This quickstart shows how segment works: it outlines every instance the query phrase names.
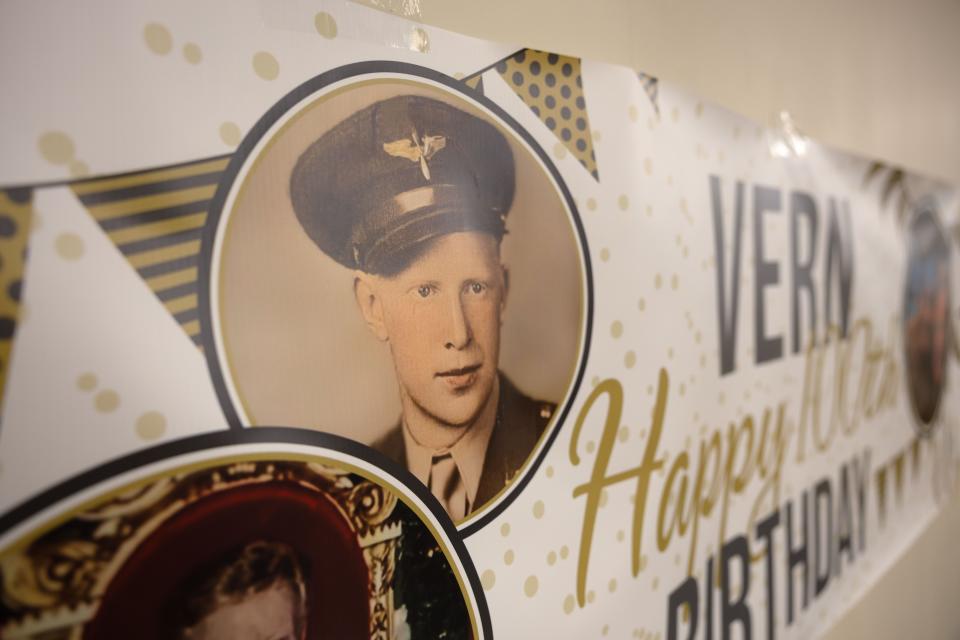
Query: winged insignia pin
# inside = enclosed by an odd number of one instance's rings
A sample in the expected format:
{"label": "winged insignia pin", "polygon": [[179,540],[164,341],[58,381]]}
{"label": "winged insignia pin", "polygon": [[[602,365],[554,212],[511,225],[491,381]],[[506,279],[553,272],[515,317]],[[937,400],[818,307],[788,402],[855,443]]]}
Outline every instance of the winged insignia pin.
{"label": "winged insignia pin", "polygon": [[391,156],[405,158],[413,162],[419,162],[422,174],[427,181],[431,179],[429,167],[427,163],[435,154],[446,146],[446,138],[442,136],[419,136],[414,130],[410,138],[406,138],[382,144],[384,151]]}

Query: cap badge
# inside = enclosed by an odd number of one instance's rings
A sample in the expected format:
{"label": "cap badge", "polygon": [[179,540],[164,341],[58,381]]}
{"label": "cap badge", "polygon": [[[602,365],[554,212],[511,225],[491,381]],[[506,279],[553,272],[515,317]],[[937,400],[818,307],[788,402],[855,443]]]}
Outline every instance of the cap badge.
{"label": "cap badge", "polygon": [[419,162],[422,174],[426,180],[431,180],[430,171],[427,163],[435,154],[446,146],[446,138],[442,136],[424,136],[420,138],[414,129],[410,138],[406,138],[382,144],[384,151],[391,156],[405,158],[413,162]]}

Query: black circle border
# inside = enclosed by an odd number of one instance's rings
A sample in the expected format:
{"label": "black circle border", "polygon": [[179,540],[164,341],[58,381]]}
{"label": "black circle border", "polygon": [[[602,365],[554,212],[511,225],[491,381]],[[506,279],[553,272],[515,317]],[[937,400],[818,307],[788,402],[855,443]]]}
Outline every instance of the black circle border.
{"label": "black circle border", "polygon": [[565,403],[555,419],[543,447],[526,472],[507,488],[507,494],[478,518],[459,530],[464,538],[476,533],[503,512],[523,490],[542,463],[561,430],[584,378],[592,336],[594,295],[593,274],[586,234],[574,199],[561,175],[544,150],[526,130],[497,104],[464,83],[432,69],[408,63],[382,60],[353,63],[334,68],[299,85],[274,104],[256,123],[245,136],[221,177],[209,210],[201,241],[198,277],[198,305],[201,329],[201,341],[213,385],[225,417],[231,429],[245,430],[227,392],[224,373],[221,369],[213,333],[210,282],[214,246],[225,203],[241,169],[260,140],[279,119],[306,98],[333,83],[375,73],[403,74],[432,81],[459,92],[491,112],[513,130],[539,158],[558,187],[570,213],[582,253],[586,288],[586,298],[583,341],[577,369]]}
{"label": "black circle border", "polygon": [[[947,325],[944,361],[944,379],[938,395],[936,408],[929,421],[924,421],[920,416],[911,390],[908,360],[906,328],[907,319],[904,315],[901,320],[901,336],[903,347],[905,387],[915,432],[920,439],[931,438],[938,425],[942,410],[943,400],[946,391],[952,350],[951,341],[955,339],[953,335],[953,322],[951,316],[952,303],[951,262],[954,258],[952,245],[940,218],[939,211],[933,197],[922,198],[914,207],[907,225],[907,238],[912,237],[912,226],[923,216],[929,216],[947,247]],[[910,251],[908,245],[907,251],[901,309],[905,307],[909,286]]]}
{"label": "black circle border", "polygon": [[[380,453],[353,440],[332,434],[294,427],[265,427],[228,429],[185,437],[115,458],[61,482],[0,515],[0,538],[8,533],[13,527],[79,493],[120,475],[153,464],[191,453],[204,452],[224,447],[247,444],[304,445],[346,454],[369,464],[389,479],[388,485],[400,486],[417,497],[430,512],[452,545],[452,550],[461,564],[470,590],[468,597],[472,597],[477,607],[479,622],[484,638],[493,638],[492,625],[483,587],[472,559],[457,529],[438,501],[417,478],[404,468]],[[324,455],[318,450],[318,457]]]}

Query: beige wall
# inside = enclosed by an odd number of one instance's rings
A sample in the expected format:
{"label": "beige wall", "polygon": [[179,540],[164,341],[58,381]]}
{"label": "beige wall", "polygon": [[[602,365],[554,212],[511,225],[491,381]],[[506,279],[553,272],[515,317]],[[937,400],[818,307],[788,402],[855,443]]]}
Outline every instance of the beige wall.
{"label": "beige wall", "polygon": [[[780,109],[787,109],[804,132],[830,145],[945,178],[960,185],[960,2],[953,0],[873,1],[869,0],[786,2],[764,0],[716,1],[538,0],[364,0],[368,4],[412,14],[425,23],[479,37],[632,66],[685,87],[717,103],[767,124]],[[829,638],[960,638],[960,552],[960,500],[950,505],[876,586],[830,633]]]}

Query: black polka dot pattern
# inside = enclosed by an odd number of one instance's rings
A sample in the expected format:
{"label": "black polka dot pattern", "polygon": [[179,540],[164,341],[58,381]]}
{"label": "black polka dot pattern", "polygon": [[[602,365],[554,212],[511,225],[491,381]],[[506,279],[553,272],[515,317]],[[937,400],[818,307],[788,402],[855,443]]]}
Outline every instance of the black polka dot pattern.
{"label": "black polka dot pattern", "polygon": [[531,110],[571,153],[595,178],[599,179],[593,143],[582,85],[580,59],[527,49],[497,64],[495,68],[500,75]]}

